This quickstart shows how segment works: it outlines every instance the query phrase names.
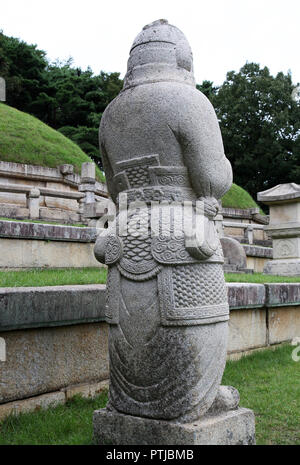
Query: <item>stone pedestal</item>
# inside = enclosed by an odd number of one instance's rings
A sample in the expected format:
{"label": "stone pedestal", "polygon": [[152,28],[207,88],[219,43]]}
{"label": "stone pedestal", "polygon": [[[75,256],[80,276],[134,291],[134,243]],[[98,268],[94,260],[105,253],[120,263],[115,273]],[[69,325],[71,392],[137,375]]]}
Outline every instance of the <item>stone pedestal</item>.
{"label": "stone pedestal", "polygon": [[191,423],[177,423],[168,421],[151,419],[127,415],[116,412],[111,412],[105,409],[98,410],[94,412],[93,422],[94,428],[94,439],[97,444],[102,445],[250,445],[255,444],[255,423],[253,411],[245,408],[237,408],[237,409],[206,416],[198,420]]}
{"label": "stone pedestal", "polygon": [[265,231],[271,236],[273,243],[273,260],[267,262],[264,268],[264,273],[273,275],[296,276],[300,276],[300,185],[292,183],[278,185],[266,191],[258,193],[258,200],[270,206],[270,223],[265,227]]}

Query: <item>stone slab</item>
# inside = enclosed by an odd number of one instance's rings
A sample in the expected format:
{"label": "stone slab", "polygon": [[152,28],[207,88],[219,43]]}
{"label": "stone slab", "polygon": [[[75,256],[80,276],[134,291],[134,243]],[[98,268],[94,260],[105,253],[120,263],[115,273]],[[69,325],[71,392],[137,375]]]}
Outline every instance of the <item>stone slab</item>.
{"label": "stone slab", "polygon": [[0,258],[0,269],[14,269],[18,270],[22,269],[51,268],[57,269],[62,268],[74,268],[97,267],[101,266],[96,260],[94,254],[94,243],[89,243],[70,241],[33,240],[29,239],[5,238],[0,238],[0,247],[1,251]]}
{"label": "stone slab", "polygon": [[258,309],[239,309],[230,311],[229,330],[229,336],[227,348],[228,354],[266,346],[267,342],[266,310],[266,309],[264,308]]}
{"label": "stone slab", "polygon": [[264,258],[251,256],[247,256],[247,268],[250,269],[254,270],[254,272],[261,273],[263,273],[264,267],[268,259]]}
{"label": "stone slab", "polygon": [[24,413],[37,410],[44,409],[51,407],[55,407],[60,404],[65,404],[65,394],[59,391],[45,394],[28,399],[24,399],[12,402],[5,403],[0,405],[0,421],[10,415],[17,415],[20,413]]}
{"label": "stone slab", "polygon": [[62,286],[10,288],[0,288],[0,331],[4,331],[37,327],[62,326],[73,324],[105,321],[105,293],[106,285],[78,285]]}
{"label": "stone slab", "polygon": [[0,237],[7,238],[31,239],[63,241],[84,242],[95,242],[97,235],[95,228],[70,226],[36,223],[12,221],[6,221],[0,220]]}
{"label": "stone slab", "polygon": [[80,395],[85,398],[92,398],[102,393],[103,392],[108,390],[109,384],[108,380],[104,380],[104,381],[98,383],[88,384],[88,383],[70,386],[62,390],[64,391],[66,396],[66,400],[70,399],[76,395]]}
{"label": "stone slab", "polygon": [[265,284],[266,292],[266,306],[268,307],[293,305],[300,305],[300,283],[271,283],[269,284]]}
{"label": "stone slab", "polygon": [[300,306],[291,306],[284,308],[286,307],[269,308],[269,344],[275,344],[290,341],[294,338],[300,336]]}
{"label": "stone slab", "polygon": [[264,269],[264,273],[267,274],[275,275],[280,276],[300,276],[300,258],[298,259],[281,259],[269,261],[265,264]]}
{"label": "stone slab", "polygon": [[80,176],[76,174],[65,176],[60,172],[60,169],[55,168],[51,168],[38,165],[32,165],[12,162],[0,161],[0,178],[2,175],[16,178],[27,179],[45,181],[59,181],[67,184],[74,185],[78,185],[80,182]]}
{"label": "stone slab", "polygon": [[269,259],[273,258],[273,248],[271,247],[263,247],[263,246],[243,244],[243,247],[247,256],[262,258],[269,258]]}
{"label": "stone slab", "polygon": [[99,382],[108,378],[109,364],[108,359],[108,326],[104,323],[92,323],[52,328],[41,328],[2,332],[0,333],[6,344],[6,362],[0,362],[1,377],[0,388],[0,403],[9,402],[59,390],[68,386],[78,384]]}
{"label": "stone slab", "polygon": [[247,283],[227,283],[228,295],[230,309],[245,308],[259,308],[264,306],[265,302],[265,287],[263,284]]}
{"label": "stone slab", "polygon": [[94,383],[69,386],[59,391],[52,392],[25,399],[22,399],[11,402],[7,402],[3,404],[0,404],[0,421],[1,421],[10,415],[15,415],[32,411],[54,407],[60,404],[63,404],[76,395],[80,395],[85,398],[93,398],[108,390],[108,379],[103,381]]}
{"label": "stone slab", "polygon": [[239,408],[213,416],[207,416],[200,420],[184,424],[160,420],[156,420],[126,415],[115,412],[109,412],[105,409],[95,411],[93,416],[94,438],[97,444],[106,445],[112,444],[115,445],[248,445],[255,444],[255,421],[253,411],[243,408]]}
{"label": "stone slab", "polygon": [[[79,285],[24,288],[0,288],[0,330],[4,331],[25,328],[74,324],[81,322],[105,321],[105,298],[106,286],[101,284],[92,284],[90,285]],[[265,307],[277,307],[296,306],[300,305],[300,283],[274,283],[270,284],[240,283],[227,283],[229,302],[231,313],[232,324],[240,326],[243,311],[249,324],[256,324],[257,320],[256,313],[247,312],[248,308],[256,310]]]}
{"label": "stone slab", "polygon": [[235,218],[248,219],[252,219],[253,215],[255,215],[259,213],[259,208],[240,209],[234,208],[222,207],[222,211],[221,212],[224,218]]}

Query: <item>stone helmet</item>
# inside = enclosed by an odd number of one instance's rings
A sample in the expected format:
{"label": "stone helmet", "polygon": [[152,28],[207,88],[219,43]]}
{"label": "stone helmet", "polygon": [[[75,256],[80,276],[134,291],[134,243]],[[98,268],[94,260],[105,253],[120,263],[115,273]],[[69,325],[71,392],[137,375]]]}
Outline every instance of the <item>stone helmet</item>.
{"label": "stone helmet", "polygon": [[191,48],[184,34],[176,27],[169,24],[167,20],[162,19],[153,22],[145,26],[135,39],[131,48],[126,75],[124,79],[124,85],[123,90],[141,84],[168,81],[172,81],[184,83],[195,86],[195,81],[193,71],[193,61]]}

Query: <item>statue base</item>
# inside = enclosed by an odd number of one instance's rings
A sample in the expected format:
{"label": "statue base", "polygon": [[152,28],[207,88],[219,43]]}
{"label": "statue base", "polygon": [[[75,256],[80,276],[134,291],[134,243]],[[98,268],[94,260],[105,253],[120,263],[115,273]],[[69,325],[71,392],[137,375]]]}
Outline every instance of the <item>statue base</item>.
{"label": "statue base", "polygon": [[191,423],[177,423],[170,421],[145,418],[132,416],[116,412],[112,412],[105,409],[101,409],[94,412],[93,420],[94,434],[94,442],[100,445],[255,445],[255,420],[253,411],[245,408],[237,408],[237,409],[205,416],[198,420]]}

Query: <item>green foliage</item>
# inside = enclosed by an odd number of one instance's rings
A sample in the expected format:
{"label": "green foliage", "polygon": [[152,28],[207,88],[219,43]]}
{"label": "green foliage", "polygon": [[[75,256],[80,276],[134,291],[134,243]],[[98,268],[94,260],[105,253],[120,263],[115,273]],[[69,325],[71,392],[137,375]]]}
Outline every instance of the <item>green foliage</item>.
{"label": "green foliage", "polygon": [[207,84],[204,88],[208,88],[208,95],[215,109],[219,119],[224,143],[225,153],[232,163],[235,182],[245,188],[252,196],[256,197],[257,192],[270,188],[278,184],[289,182],[300,183],[300,103],[292,98],[292,93],[295,88],[292,82],[290,74],[285,75],[281,72],[274,78],[267,67],[261,69],[259,65],[254,63],[248,63],[242,67],[238,73],[233,71],[227,73],[227,79],[219,89],[214,93]]}
{"label": "green foliage", "polygon": [[[226,154],[232,163],[235,183],[244,187],[255,199],[258,191],[265,190],[277,184],[288,182],[300,183],[300,102],[292,98],[294,87],[290,74],[278,73],[276,77],[272,76],[267,67],[261,68],[257,63],[246,63],[239,72],[229,71],[226,80],[218,89],[208,80],[197,86],[211,101],[219,118]],[[8,37],[0,32],[0,73],[7,81],[7,104],[34,115],[78,144],[95,162],[102,169],[101,155],[98,146],[98,126],[105,108],[119,93],[123,84],[118,73],[103,73],[95,76],[90,68],[83,70],[72,66],[72,58],[65,62],[48,63],[45,52],[16,38]]]}
{"label": "green foliage", "polygon": [[86,71],[72,67],[72,59],[62,62],[48,63],[45,52],[37,49],[35,45],[29,45],[18,39],[6,36],[0,32],[0,75],[7,80],[7,103],[12,106],[35,116],[53,128],[57,129],[79,145],[83,151],[93,159],[100,169],[102,169],[101,156],[98,145],[98,129],[102,114],[110,101],[116,97],[122,88],[123,82],[119,77],[121,73],[101,73],[95,76],[89,67]]}
{"label": "green foliage", "polygon": [[[92,161],[76,144],[61,134],[40,121],[36,118],[30,115],[17,110],[4,104],[0,103],[0,160],[5,161],[46,166],[54,168],[61,164],[73,164],[76,172],[80,173],[82,163]],[[105,179],[102,173],[96,166],[96,175],[99,180]]]}
{"label": "green foliage", "polygon": [[[104,268],[81,268],[51,269],[37,269],[28,271],[0,271],[0,287],[35,287],[48,286],[71,285],[96,284],[106,284],[107,270]],[[287,283],[300,282],[300,277],[292,277],[265,275],[261,273],[246,274],[230,273],[225,273],[225,278],[226,282],[242,282],[259,283]]]}
{"label": "green foliage", "polygon": [[300,409],[300,362],[293,361],[292,356],[293,347],[285,345],[274,350],[264,350],[243,358],[238,361],[228,361],[221,384],[235,386],[239,391],[241,399],[239,405],[254,410],[256,427],[256,434],[257,444],[264,445],[300,445],[300,431],[299,427]]}
{"label": "green foliage", "polygon": [[106,282],[107,270],[104,268],[97,267],[99,268],[77,268],[55,269],[41,269],[21,271],[0,271],[0,287],[33,287],[50,286],[71,285],[102,284]]}
{"label": "green foliage", "polygon": [[260,284],[267,283],[300,283],[300,276],[291,276],[293,277],[285,276],[279,276],[267,275],[262,273],[258,273],[225,273],[225,281],[228,282],[252,283],[262,283]]}
{"label": "green foliage", "polygon": [[31,107],[32,103],[47,86],[45,71],[47,65],[46,54],[45,52],[37,49],[36,45],[29,45],[19,39],[5,36],[0,30],[0,75],[6,79],[7,95],[7,103],[26,112],[31,112]]}
{"label": "green foliage", "polygon": [[75,127],[69,126],[65,126],[58,129],[59,132],[73,141],[86,153],[94,160],[99,158],[98,137],[98,127],[91,127],[81,126]]}
{"label": "green foliage", "polygon": [[105,407],[107,400],[107,393],[105,390],[102,394],[92,399],[84,399],[80,395],[76,395],[65,404],[45,409],[41,409],[31,413],[25,413],[18,416],[10,416],[4,422],[0,423],[0,445],[62,445],[66,444],[71,445],[89,445],[92,443],[93,427],[92,419],[93,411]]}
{"label": "green foliage", "polygon": [[218,88],[214,86],[212,81],[204,80],[201,85],[197,84],[196,87],[196,88],[204,94],[207,98],[211,100],[216,93],[218,89]]}
{"label": "green foliage", "polygon": [[222,206],[226,208],[227,207],[243,209],[253,208],[257,208],[258,206],[257,204],[248,192],[239,186],[233,183],[230,189],[222,198]]}

